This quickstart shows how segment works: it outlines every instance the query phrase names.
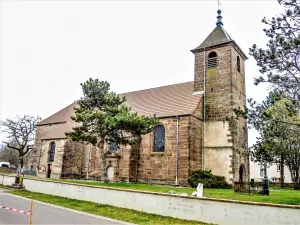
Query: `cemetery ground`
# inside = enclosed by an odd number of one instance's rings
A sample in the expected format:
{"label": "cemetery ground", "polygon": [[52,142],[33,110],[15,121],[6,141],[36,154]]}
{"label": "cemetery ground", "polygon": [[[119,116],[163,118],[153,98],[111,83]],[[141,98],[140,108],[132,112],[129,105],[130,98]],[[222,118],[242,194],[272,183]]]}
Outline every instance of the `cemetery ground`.
{"label": "cemetery ground", "polygon": [[[233,189],[212,189],[204,188],[203,193],[203,197],[222,199],[226,199],[244,201],[259,202],[279,204],[300,205],[300,190],[296,190],[289,188],[285,188],[283,189],[270,187],[270,196],[258,195],[250,194],[236,194]],[[106,187],[144,191],[164,193],[170,193],[170,191],[174,191],[177,193],[186,193],[189,197],[196,190],[195,188],[183,187],[176,187],[157,185],[145,184],[125,183],[106,183],[94,181],[74,180],[66,180],[50,179],[53,181],[66,182],[79,184],[101,186]]]}
{"label": "cemetery ground", "polygon": [[179,219],[152,214],[144,213],[139,211],[122,208],[106,205],[89,202],[85,201],[71,199],[49,195],[25,191],[23,190],[15,190],[13,191],[9,191],[10,194],[12,194],[43,202],[52,204],[80,211],[110,218],[124,221],[129,222],[136,224],[151,225],[167,225],[172,224],[177,225],[181,224],[190,225],[209,225],[209,224],[196,221],[192,221]]}

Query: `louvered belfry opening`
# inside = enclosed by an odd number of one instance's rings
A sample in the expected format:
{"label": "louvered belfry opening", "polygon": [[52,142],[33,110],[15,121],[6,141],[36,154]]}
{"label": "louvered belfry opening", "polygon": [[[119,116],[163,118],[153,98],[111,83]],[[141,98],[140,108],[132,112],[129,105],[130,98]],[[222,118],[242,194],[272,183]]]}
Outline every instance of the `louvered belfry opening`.
{"label": "louvered belfry opening", "polygon": [[211,52],[210,54],[209,52],[208,59],[208,68],[213,68],[217,67],[217,53],[215,52]]}

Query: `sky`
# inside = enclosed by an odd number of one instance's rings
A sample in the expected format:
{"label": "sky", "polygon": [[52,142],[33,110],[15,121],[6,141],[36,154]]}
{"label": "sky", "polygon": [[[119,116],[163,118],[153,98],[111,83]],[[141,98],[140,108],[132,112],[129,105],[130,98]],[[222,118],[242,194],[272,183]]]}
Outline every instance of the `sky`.
{"label": "sky", "polygon": [[[26,114],[42,117],[44,119],[80,98],[82,93],[80,84],[91,77],[108,81],[111,85],[111,89],[117,93],[121,93],[194,80],[194,54],[189,51],[198,46],[209,34],[215,27],[218,5],[217,0],[169,0],[135,1],[69,0],[0,0],[0,120]],[[263,31],[264,25],[261,21],[263,17],[269,18],[280,13],[282,9],[276,0],[220,0],[222,12],[224,28],[250,58],[246,62],[246,87],[247,97],[260,101],[267,95],[266,85],[253,86],[253,78],[260,76],[259,69],[253,59],[248,55],[249,49],[254,43],[261,47],[265,47],[267,40]],[[254,144],[256,132],[249,130],[249,145]],[[0,134],[0,139],[4,137],[4,133]]]}

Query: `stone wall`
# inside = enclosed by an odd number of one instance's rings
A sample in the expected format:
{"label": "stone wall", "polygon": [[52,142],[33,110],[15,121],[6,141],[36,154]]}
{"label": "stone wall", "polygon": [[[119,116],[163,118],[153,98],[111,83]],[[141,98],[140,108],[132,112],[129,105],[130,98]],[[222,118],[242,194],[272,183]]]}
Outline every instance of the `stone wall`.
{"label": "stone wall", "polygon": [[[208,60],[208,55],[213,51],[217,53],[218,58],[217,63],[217,67],[211,68],[206,68],[206,82],[205,111],[206,115],[205,120],[205,155],[204,153],[205,168],[211,169],[213,173],[224,176],[231,181],[235,181],[239,179],[239,169],[241,165],[245,170],[243,176],[245,180],[249,175],[248,158],[246,153],[247,145],[247,124],[245,119],[240,119],[237,121],[228,120],[234,117],[233,109],[239,107],[243,108],[246,103],[245,88],[245,75],[244,60],[231,44],[226,44],[221,46],[212,47],[206,51],[206,60]],[[204,90],[204,51],[195,53],[195,81],[194,85],[195,91],[199,91]],[[240,59],[240,72],[237,71],[237,58],[238,54]],[[220,159],[226,159],[228,161],[224,162]]]}
{"label": "stone wall", "polygon": [[62,173],[77,173],[81,174],[83,171],[84,166],[83,163],[84,156],[87,145],[82,143],[76,142],[69,140],[67,140],[64,147],[64,151],[62,169]]}
{"label": "stone wall", "polygon": [[230,182],[233,180],[232,169],[232,163],[233,145],[231,139],[230,140],[231,134],[229,128],[229,121],[209,121],[205,123],[206,129],[205,143],[204,157],[205,169],[212,170],[213,174],[225,177],[228,182]]}
{"label": "stone wall", "polygon": [[[62,169],[64,151],[64,147],[66,142],[66,139],[59,139],[55,140],[44,140],[42,143],[41,155],[38,173],[38,176],[43,177],[47,177],[48,166],[51,165],[51,173],[50,177],[53,178],[60,178],[61,173]],[[51,142],[55,142],[55,153],[54,160],[53,162],[49,162],[49,147]]]}
{"label": "stone wall", "polygon": [[203,169],[202,168],[202,127],[203,121],[197,118],[193,117],[191,117],[189,123],[189,141],[188,139],[189,147],[189,174],[194,171]]}
{"label": "stone wall", "polygon": [[201,221],[208,223],[227,225],[251,225],[280,224],[299,224],[299,206],[246,202],[221,199],[199,198],[195,197],[171,195],[162,193],[150,193],[132,190],[126,190],[93,186],[66,183],[49,181],[44,181],[25,178],[24,183],[26,190],[36,192],[64,197],[74,199],[93,202],[101,204],[108,204],[118,207],[132,209],[148,213],[174,217],[189,220]]}
{"label": "stone wall", "polygon": [[54,124],[38,126],[37,127],[36,133],[34,146],[33,150],[26,155],[27,159],[26,165],[27,169],[34,168],[32,169],[37,169],[40,163],[41,152],[42,148],[42,142],[41,138],[54,129],[59,127],[63,125],[63,123],[59,123],[61,124]]}
{"label": "stone wall", "polygon": [[[231,132],[233,145],[234,149],[233,156],[233,178],[235,182],[240,180],[239,174],[241,166],[244,169],[242,177],[243,177],[243,181],[248,180],[250,172],[249,169],[249,161],[248,156],[246,151],[248,147],[248,141],[247,122],[245,118],[240,118],[231,122]],[[246,104],[246,100],[245,77],[245,65],[244,61],[237,51],[233,48],[231,49],[232,67],[232,72],[233,76],[232,77],[232,107],[237,108],[239,107],[243,109]],[[240,59],[240,72],[238,72],[237,67],[237,59],[238,55]]]}
{"label": "stone wall", "polygon": [[[153,132],[143,136],[140,152],[138,168],[139,182],[145,182],[171,184],[175,183],[176,173],[176,142],[177,120],[175,116],[171,118],[161,118],[160,123],[164,124],[165,130],[165,152],[153,152]],[[186,116],[182,117],[179,117],[179,128],[178,151],[178,177],[179,183],[186,185],[188,176],[191,170],[195,170],[201,168],[201,122],[199,119],[191,116]],[[135,149],[128,146],[121,146],[119,164],[119,168],[116,168],[120,180],[133,180],[136,174]]]}

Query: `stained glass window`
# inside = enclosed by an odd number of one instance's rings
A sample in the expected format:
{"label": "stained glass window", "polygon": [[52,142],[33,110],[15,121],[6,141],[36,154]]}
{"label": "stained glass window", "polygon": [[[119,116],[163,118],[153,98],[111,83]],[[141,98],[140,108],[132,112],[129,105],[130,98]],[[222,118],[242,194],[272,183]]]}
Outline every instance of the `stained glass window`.
{"label": "stained glass window", "polygon": [[164,152],[165,150],[165,130],[164,125],[160,124],[156,126],[154,130],[154,152]]}
{"label": "stained glass window", "polygon": [[54,161],[55,151],[55,142],[51,142],[50,145],[49,157],[49,161],[52,162]]}
{"label": "stained glass window", "polygon": [[114,142],[110,142],[109,145],[109,151],[112,152],[116,152],[117,150],[117,144]]}

